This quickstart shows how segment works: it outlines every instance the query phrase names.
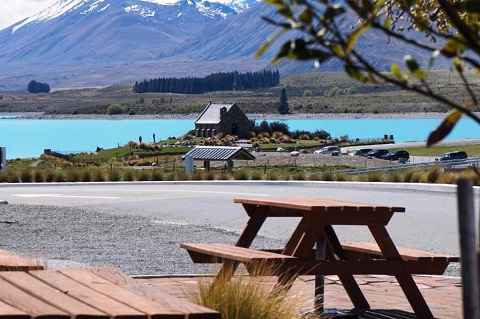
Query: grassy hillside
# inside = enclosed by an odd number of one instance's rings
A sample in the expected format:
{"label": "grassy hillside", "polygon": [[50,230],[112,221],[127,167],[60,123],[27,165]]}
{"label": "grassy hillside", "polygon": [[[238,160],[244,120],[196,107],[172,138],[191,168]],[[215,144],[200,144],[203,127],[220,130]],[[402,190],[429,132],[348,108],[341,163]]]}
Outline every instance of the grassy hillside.
{"label": "grassy hillside", "polygon": [[[319,72],[284,77],[278,87],[251,91],[234,91],[214,92],[197,95],[154,93],[135,94],[132,90],[132,84],[111,86],[102,88],[84,88],[68,89],[52,88],[51,94],[31,94],[24,92],[0,92],[0,112],[44,112],[54,114],[104,114],[110,104],[121,104],[126,114],[175,114],[198,113],[211,101],[218,103],[237,103],[246,113],[277,113],[277,106],[282,88],[286,89],[290,108],[293,113],[394,113],[417,112],[448,112],[448,108],[423,96],[401,90],[393,86],[380,84],[362,85],[353,81],[342,72]],[[467,94],[460,79],[451,71],[436,71],[431,73],[429,83],[432,89],[443,93],[452,100],[464,101]],[[480,77],[471,72],[468,76],[472,89],[480,95]]]}

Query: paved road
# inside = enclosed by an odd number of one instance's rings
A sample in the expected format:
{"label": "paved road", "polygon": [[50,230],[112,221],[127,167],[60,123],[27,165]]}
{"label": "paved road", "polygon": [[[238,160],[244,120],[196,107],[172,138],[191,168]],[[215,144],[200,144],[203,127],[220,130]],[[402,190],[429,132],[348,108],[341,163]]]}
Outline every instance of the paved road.
{"label": "paved road", "polygon": [[[144,216],[150,218],[153,222],[207,225],[228,231],[240,231],[247,218],[241,206],[233,203],[233,199],[238,197],[287,196],[312,196],[361,202],[405,206],[406,213],[395,214],[388,227],[394,241],[399,245],[408,247],[455,254],[459,254],[457,218],[456,186],[401,184],[341,183],[329,182],[183,182],[163,182],[159,183],[117,183],[46,185],[0,184],[0,200],[5,200],[12,204],[47,205],[75,207],[101,213]],[[261,231],[262,235],[282,239],[287,238],[297,221],[292,219],[267,220],[266,228]],[[367,231],[354,226],[348,226],[337,229],[342,240],[371,240]]]}

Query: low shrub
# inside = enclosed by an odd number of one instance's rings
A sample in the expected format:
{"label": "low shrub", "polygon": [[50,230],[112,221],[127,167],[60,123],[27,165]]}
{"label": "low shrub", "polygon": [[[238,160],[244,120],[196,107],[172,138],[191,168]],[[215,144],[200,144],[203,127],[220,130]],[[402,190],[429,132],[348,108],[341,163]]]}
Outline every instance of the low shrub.
{"label": "low shrub", "polygon": [[233,175],[234,180],[248,180],[249,178],[249,173],[247,169],[237,169],[239,170],[235,170],[232,175]]}
{"label": "low shrub", "polygon": [[164,178],[164,174],[162,170],[158,169],[153,169],[151,173],[151,180],[154,181],[162,181]]}
{"label": "low shrub", "polygon": [[150,172],[147,170],[143,169],[139,171],[134,175],[136,175],[135,178],[136,181],[149,181],[150,179]]}
{"label": "low shrub", "polygon": [[33,174],[33,181],[37,183],[41,183],[45,182],[45,175],[41,170],[37,169],[36,169]]}
{"label": "low shrub", "polygon": [[134,173],[132,169],[125,169],[123,173],[123,181],[133,181],[134,179]]}
{"label": "low shrub", "polygon": [[20,177],[19,177],[21,182],[24,183],[29,183],[33,182],[33,175],[30,168],[25,168],[20,171]]}
{"label": "low shrub", "polygon": [[427,183],[437,183],[437,182],[442,174],[442,168],[439,166],[431,166],[427,171],[426,175],[426,179]]}
{"label": "low shrub", "polygon": [[122,177],[120,170],[116,169],[110,169],[107,173],[108,182],[109,181],[120,181]]}
{"label": "low shrub", "polygon": [[262,180],[263,178],[263,173],[259,172],[261,171],[254,170],[251,175],[251,180]]}

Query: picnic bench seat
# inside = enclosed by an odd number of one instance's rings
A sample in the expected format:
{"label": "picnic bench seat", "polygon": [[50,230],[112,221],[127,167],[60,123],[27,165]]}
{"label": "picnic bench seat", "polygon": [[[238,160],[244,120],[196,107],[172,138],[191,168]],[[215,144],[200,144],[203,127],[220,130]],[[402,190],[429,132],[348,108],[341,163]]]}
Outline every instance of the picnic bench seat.
{"label": "picnic bench seat", "polygon": [[[421,250],[406,248],[396,246],[397,249],[403,260],[412,261],[429,260],[433,261],[450,262],[459,262],[460,258],[455,256],[430,252]],[[348,253],[358,253],[366,255],[371,258],[379,257],[384,256],[382,252],[377,243],[370,242],[342,242],[342,248]]]}
{"label": "picnic bench seat", "polygon": [[27,260],[19,256],[4,250],[0,250],[0,271],[22,271],[39,270],[43,269],[43,266],[37,264]]}

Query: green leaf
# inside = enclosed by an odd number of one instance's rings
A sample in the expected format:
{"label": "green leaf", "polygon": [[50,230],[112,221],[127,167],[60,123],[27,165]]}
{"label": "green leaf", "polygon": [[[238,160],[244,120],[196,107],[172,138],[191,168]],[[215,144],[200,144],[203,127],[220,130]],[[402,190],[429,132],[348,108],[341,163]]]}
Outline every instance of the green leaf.
{"label": "green leaf", "polygon": [[462,52],[468,48],[462,40],[463,37],[459,36],[456,36],[459,38],[451,38],[447,40],[442,51],[444,54],[451,57],[457,55],[457,52]]}
{"label": "green leaf", "polygon": [[265,2],[276,7],[280,9],[282,9],[286,7],[286,4],[281,0],[264,0],[264,2]]}
{"label": "green leaf", "polygon": [[395,78],[400,79],[398,80],[404,81],[404,77],[402,72],[400,68],[397,64],[392,64],[391,67],[391,71]]}
{"label": "green leaf", "polygon": [[437,128],[432,132],[430,134],[427,140],[427,146],[430,146],[440,141],[448,135],[457,123],[463,113],[459,110],[454,110],[448,114]]}
{"label": "green leaf", "polygon": [[351,64],[347,64],[346,66],[345,64],[345,70],[346,72],[351,78],[356,80],[362,83],[366,83],[370,82],[370,81],[369,77],[365,76],[358,68]]}
{"label": "green leaf", "polygon": [[413,59],[410,55],[406,55],[404,58],[405,63],[409,71],[418,79],[422,81],[426,81],[427,77],[427,74],[420,67],[417,61]]}
{"label": "green leaf", "polygon": [[276,41],[279,36],[285,32],[286,32],[285,28],[284,30],[281,30],[271,37],[264,43],[261,46],[255,54],[255,58],[260,58],[271,45]]}
{"label": "green leaf", "polygon": [[350,52],[352,51],[360,35],[370,28],[370,24],[365,24],[355,30],[348,38],[347,43],[347,51]]}

